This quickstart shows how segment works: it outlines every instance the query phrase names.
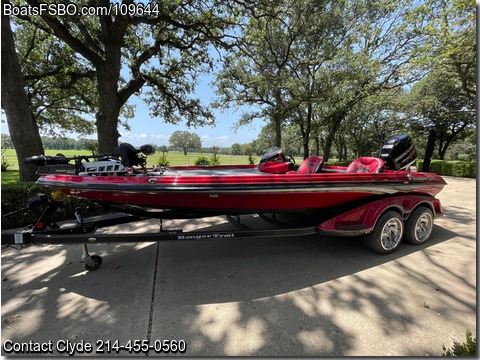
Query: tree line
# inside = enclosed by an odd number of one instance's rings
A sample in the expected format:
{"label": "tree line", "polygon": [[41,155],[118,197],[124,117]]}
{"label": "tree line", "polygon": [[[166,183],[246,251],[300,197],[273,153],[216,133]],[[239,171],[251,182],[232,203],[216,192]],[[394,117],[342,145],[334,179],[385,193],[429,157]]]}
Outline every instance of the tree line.
{"label": "tree line", "polygon": [[[263,129],[258,138],[248,143],[234,143],[229,146],[222,147],[218,146],[204,147],[198,135],[183,131],[177,131],[170,138],[169,145],[152,144],[155,150],[167,157],[168,151],[181,151],[186,155],[191,152],[214,153],[221,155],[261,156],[275,146],[274,137],[269,129]],[[45,150],[88,150],[94,154],[98,153],[98,146],[96,140],[83,138],[77,139],[66,137],[53,137],[43,136],[42,141]],[[465,132],[465,137],[451,146],[445,156],[445,160],[476,161],[476,131],[473,129]],[[343,142],[350,151],[344,151],[340,149],[335,151],[335,160],[349,161],[357,157],[356,146],[362,147],[362,155],[368,155],[377,156],[380,143],[367,139],[360,144],[352,137],[347,136]],[[292,132],[292,128],[284,130],[285,136],[282,149],[286,153],[297,158],[302,156],[303,143],[298,135]],[[423,158],[426,140],[413,135],[419,157]],[[1,149],[10,149],[14,147],[9,135],[1,133]]]}
{"label": "tree line", "polygon": [[[286,147],[301,142],[301,156],[319,152],[327,160],[331,157],[345,158],[373,151],[373,143],[384,133],[405,132],[424,140],[430,130],[435,130],[437,136],[435,157],[444,158],[449,148],[469,137],[469,131],[475,128],[476,67],[475,4],[472,0],[408,0],[400,2],[359,0],[354,2],[343,0],[228,0],[204,2],[188,0],[180,2],[162,2],[158,12],[138,15],[120,14],[85,16],[48,14],[8,16],[2,12],[2,107],[5,112],[12,140],[19,159],[43,152],[44,145],[40,136],[72,131],[83,134],[97,133],[99,152],[106,153],[118,144],[120,126],[128,129],[128,121],[135,113],[128,101],[135,94],[149,105],[151,116],[173,124],[184,121],[191,127],[215,125],[212,108],[226,109],[232,107],[246,109],[235,126],[241,127],[260,117],[266,123],[254,148],[269,144]],[[194,92],[200,74],[215,72],[214,88],[217,96],[210,104],[202,104]],[[33,177],[35,170],[22,165],[19,172],[22,180]],[[18,0],[15,5],[41,6],[39,0]],[[91,6],[91,1],[74,1],[79,6]],[[107,6],[109,0],[98,0],[96,5]],[[133,4],[134,0],[122,0],[123,5]]]}

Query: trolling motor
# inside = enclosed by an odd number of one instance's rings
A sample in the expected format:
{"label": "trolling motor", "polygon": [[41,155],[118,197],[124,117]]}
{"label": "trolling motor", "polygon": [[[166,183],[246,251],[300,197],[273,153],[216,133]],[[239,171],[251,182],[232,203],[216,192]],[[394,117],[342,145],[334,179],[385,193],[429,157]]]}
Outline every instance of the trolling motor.
{"label": "trolling motor", "polygon": [[143,145],[138,149],[128,143],[123,143],[119,146],[115,147],[113,154],[90,155],[76,156],[68,158],[61,154],[50,156],[41,155],[29,157],[24,159],[24,164],[29,164],[38,166],[37,175],[51,174],[92,175],[98,176],[121,175],[134,172],[133,166],[141,166],[144,172],[146,171],[146,156],[154,154],[155,150],[151,144]]}
{"label": "trolling motor", "polygon": [[2,217],[7,218],[11,216],[15,215],[19,213],[29,211],[33,213],[38,216],[41,215],[41,210],[40,210],[43,206],[48,204],[50,201],[47,195],[43,194],[36,194],[28,199],[24,207],[21,209],[2,215]]}
{"label": "trolling motor", "polygon": [[[84,225],[83,217],[80,207],[75,208],[75,215],[77,222],[76,226],[62,229],[57,223],[52,220],[58,209],[62,206],[61,203],[69,196],[59,190],[51,194],[51,198],[44,194],[37,194],[28,199],[24,208],[1,216],[4,218],[23,212],[28,211],[33,213],[38,216],[36,223],[26,227],[22,232],[11,235],[11,238],[2,234],[1,245],[11,246],[20,245],[18,249],[22,249],[24,245],[27,246],[35,243],[35,237],[31,238],[35,234],[41,234],[49,228],[50,234],[83,234],[93,232],[96,227],[95,225]],[[87,244],[82,244],[82,257],[83,265],[86,270],[92,271],[98,269],[102,263],[102,258],[97,255],[90,255]]]}

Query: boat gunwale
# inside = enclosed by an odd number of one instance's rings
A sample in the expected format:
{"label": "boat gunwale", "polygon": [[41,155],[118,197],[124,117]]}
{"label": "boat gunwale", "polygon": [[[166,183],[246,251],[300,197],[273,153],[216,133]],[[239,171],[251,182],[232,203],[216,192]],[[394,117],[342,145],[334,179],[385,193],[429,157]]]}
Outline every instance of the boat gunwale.
{"label": "boat gunwale", "polygon": [[[274,179],[278,181],[264,181],[250,182],[242,176],[165,177],[158,176],[103,176],[53,175],[45,175],[37,181],[37,184],[58,189],[70,189],[74,191],[95,191],[148,193],[177,192],[202,193],[278,193],[359,192],[376,194],[415,193],[421,193],[433,196],[442,190],[446,183],[440,176],[421,176],[422,181],[415,181],[415,177],[402,176],[399,180],[397,171],[393,179],[388,173],[372,174],[348,174],[353,176],[344,177],[343,181],[338,181],[338,175],[331,174],[323,177],[312,174],[299,176],[293,175],[280,178],[276,175],[271,175],[266,179],[260,175],[258,179],[269,180]],[[111,179],[120,180],[129,178],[133,181],[127,182],[112,182]],[[82,180],[88,181],[69,181],[69,179]],[[210,181],[199,182],[199,178]],[[435,192],[427,189],[428,188],[436,188]],[[196,182],[188,181],[192,179],[198,180]],[[222,177],[223,181],[215,181]],[[288,182],[284,179],[293,179]],[[148,181],[152,179],[156,181]]]}

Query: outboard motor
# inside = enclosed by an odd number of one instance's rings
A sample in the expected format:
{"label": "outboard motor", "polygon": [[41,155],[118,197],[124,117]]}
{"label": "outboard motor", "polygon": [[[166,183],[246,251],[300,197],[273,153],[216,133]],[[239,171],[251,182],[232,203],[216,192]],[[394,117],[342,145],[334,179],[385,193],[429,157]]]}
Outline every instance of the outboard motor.
{"label": "outboard motor", "polygon": [[396,136],[389,137],[384,143],[381,150],[380,158],[384,161],[386,169],[397,170],[407,170],[409,166],[413,164],[417,157],[416,149],[411,139],[408,135],[394,135]]}

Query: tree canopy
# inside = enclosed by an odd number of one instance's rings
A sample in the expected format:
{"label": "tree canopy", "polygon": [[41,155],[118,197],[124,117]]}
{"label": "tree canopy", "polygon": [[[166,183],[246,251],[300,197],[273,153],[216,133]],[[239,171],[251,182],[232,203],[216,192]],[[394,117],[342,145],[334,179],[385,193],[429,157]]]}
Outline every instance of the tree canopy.
{"label": "tree canopy", "polygon": [[200,150],[202,146],[200,137],[196,134],[191,132],[186,131],[182,131],[178,130],[180,131],[176,131],[170,136],[169,141],[171,148],[176,149],[182,149],[185,155],[187,155],[188,151]]}
{"label": "tree canopy", "polygon": [[225,58],[224,65],[217,78],[218,107],[238,106],[246,104],[252,105],[253,110],[244,114],[238,125],[249,123],[254,118],[263,118],[272,123],[276,134],[276,145],[281,146],[281,126],[295,124],[303,140],[304,156],[309,156],[309,136],[324,136],[323,156],[328,159],[337,132],[358,104],[369,101],[380,93],[391,97],[404,86],[418,80],[423,75],[413,62],[426,41],[426,13],[413,1],[398,3],[385,0],[373,2],[367,0],[351,2],[325,0],[315,1],[286,0],[279,2],[260,2],[260,6],[254,10],[242,32],[240,44],[231,50]]}
{"label": "tree canopy", "polygon": [[[73,4],[79,11],[74,14],[67,14],[62,16],[44,12],[37,16],[21,15],[22,20],[34,26],[41,31],[63,41],[75,54],[71,59],[78,75],[86,77],[89,73],[95,73],[97,104],[95,121],[100,151],[109,152],[118,144],[118,120],[121,109],[132,95],[141,92],[144,86],[150,88],[145,97],[150,104],[152,116],[161,116],[165,122],[175,123],[182,119],[186,119],[188,125],[197,126],[213,123],[212,113],[202,105],[198,99],[191,97],[198,73],[209,68],[211,64],[208,48],[210,44],[222,45],[225,36],[224,32],[230,25],[231,10],[225,2],[215,1],[207,3],[195,1],[169,2],[151,2],[150,12],[136,12],[127,10],[136,3],[132,0],[123,0],[111,14],[97,11],[97,15],[81,16],[81,8],[92,7],[92,2],[84,0],[75,2],[67,1],[66,5]],[[108,9],[110,4],[108,0],[95,1],[95,9]],[[25,3],[34,8],[40,9],[40,1],[29,0]],[[26,5],[21,0],[18,5]]]}
{"label": "tree canopy", "polygon": [[470,97],[468,93],[462,89],[462,84],[457,77],[450,77],[442,70],[431,72],[414,86],[410,95],[410,102],[411,106],[409,113],[418,121],[413,125],[420,131],[427,129],[435,129],[438,140],[438,159],[444,159],[446,151],[451,143],[455,140],[460,140],[469,134],[463,130],[474,127],[476,123],[475,113],[476,105],[475,99]]}
{"label": "tree canopy", "polygon": [[45,135],[57,135],[66,132],[77,132],[83,134],[92,134],[95,130],[93,118],[88,119],[98,106],[98,100],[95,89],[95,73],[78,60],[78,56],[67,45],[50,34],[40,30],[28,22],[19,20],[16,25],[15,37],[16,41],[16,47],[22,72],[26,85],[26,90],[33,116]]}

